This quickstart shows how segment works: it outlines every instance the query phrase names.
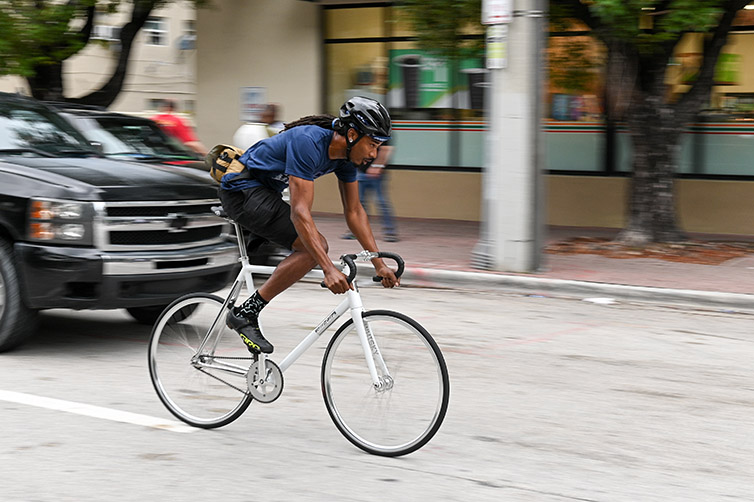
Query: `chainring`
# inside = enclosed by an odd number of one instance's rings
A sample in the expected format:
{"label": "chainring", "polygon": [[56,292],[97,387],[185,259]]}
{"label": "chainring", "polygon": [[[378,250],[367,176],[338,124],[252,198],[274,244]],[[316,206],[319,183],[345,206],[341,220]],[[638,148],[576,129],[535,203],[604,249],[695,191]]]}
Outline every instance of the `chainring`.
{"label": "chainring", "polygon": [[278,366],[268,358],[265,362],[266,376],[263,382],[260,382],[259,371],[259,360],[253,362],[247,373],[247,383],[249,391],[253,398],[262,403],[270,403],[274,401],[281,395],[284,384],[282,372]]}

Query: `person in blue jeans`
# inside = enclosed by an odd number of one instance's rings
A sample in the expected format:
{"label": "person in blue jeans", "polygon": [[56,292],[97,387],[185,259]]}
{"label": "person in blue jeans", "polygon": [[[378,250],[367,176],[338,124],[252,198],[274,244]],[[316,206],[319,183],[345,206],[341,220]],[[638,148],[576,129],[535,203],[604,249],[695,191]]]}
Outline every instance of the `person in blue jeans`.
{"label": "person in blue jeans", "polygon": [[[357,178],[359,191],[359,198],[363,207],[367,210],[369,196],[373,196],[376,207],[381,219],[385,242],[398,242],[399,240],[395,223],[394,214],[386,189],[388,176],[386,167],[394,149],[387,141],[379,147],[376,159],[369,166],[359,166]],[[352,233],[348,232],[343,235],[343,239],[355,239]]]}

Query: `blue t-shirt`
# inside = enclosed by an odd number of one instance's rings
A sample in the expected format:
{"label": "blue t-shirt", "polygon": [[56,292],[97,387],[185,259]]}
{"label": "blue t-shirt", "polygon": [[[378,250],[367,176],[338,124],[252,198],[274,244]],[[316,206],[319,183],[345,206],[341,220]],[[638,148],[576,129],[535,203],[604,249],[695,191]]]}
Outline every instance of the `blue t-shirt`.
{"label": "blue t-shirt", "polygon": [[307,180],[313,180],[327,173],[334,172],[339,179],[345,182],[354,182],[357,177],[357,170],[354,164],[343,159],[329,159],[328,152],[334,131],[313,125],[295,127],[260,141],[251,146],[239,159],[250,173],[252,178],[237,179],[240,173],[231,173],[223,176],[221,185],[224,190],[233,191],[262,186],[281,192],[288,186],[288,176],[292,175]]}

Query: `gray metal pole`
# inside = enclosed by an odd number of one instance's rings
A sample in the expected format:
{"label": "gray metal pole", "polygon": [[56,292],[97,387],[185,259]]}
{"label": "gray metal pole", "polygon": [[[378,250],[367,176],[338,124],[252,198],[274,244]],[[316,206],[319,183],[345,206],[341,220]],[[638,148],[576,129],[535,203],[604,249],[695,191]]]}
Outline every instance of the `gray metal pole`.
{"label": "gray metal pole", "polygon": [[516,0],[514,4],[514,18],[508,30],[508,68],[491,69],[492,85],[489,94],[490,107],[488,113],[489,126],[486,141],[486,157],[483,178],[482,222],[480,239],[472,254],[472,264],[479,268],[507,271],[533,272],[541,265],[541,251],[544,233],[544,202],[541,171],[543,163],[541,132],[543,81],[544,24],[546,0]]}

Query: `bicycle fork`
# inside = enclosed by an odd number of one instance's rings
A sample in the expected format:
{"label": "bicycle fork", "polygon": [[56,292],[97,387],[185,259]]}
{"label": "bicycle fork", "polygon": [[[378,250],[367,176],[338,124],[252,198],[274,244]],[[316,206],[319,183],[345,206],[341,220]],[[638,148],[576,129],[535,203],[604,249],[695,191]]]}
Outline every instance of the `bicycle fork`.
{"label": "bicycle fork", "polygon": [[[390,390],[393,385],[393,380],[383,358],[371,329],[364,319],[363,314],[364,310],[357,286],[354,285],[354,289],[347,292],[350,308],[351,316],[362,346],[367,365],[375,390],[379,392]],[[378,375],[377,365],[378,363],[382,376]]]}

